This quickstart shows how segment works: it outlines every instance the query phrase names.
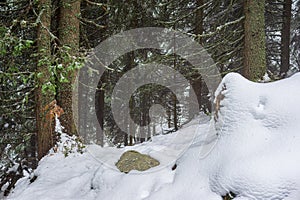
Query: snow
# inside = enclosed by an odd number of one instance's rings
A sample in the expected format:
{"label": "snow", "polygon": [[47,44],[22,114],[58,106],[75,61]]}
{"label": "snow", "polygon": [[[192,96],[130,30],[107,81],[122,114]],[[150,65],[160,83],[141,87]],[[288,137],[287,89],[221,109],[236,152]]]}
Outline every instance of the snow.
{"label": "snow", "polygon": [[6,122],[4,125],[4,128],[8,128],[9,126],[8,122],[7,124]]}
{"label": "snow", "polygon": [[[224,195],[231,192],[237,196],[234,200],[300,200],[300,119],[299,110],[300,94],[299,90],[300,80],[300,73],[281,81],[266,83],[253,83],[234,73],[229,73],[223,80],[216,92],[216,96],[221,92],[225,97],[220,102],[220,109],[218,113],[218,118],[210,120],[203,114],[186,125],[176,133],[154,137],[153,141],[134,146],[119,149],[110,147],[101,148],[95,145],[87,146],[83,153],[71,152],[66,158],[61,150],[56,153],[52,152],[41,160],[38,167],[34,172],[37,178],[32,184],[27,176],[19,180],[13,192],[7,199],[20,200],[40,199],[45,200],[59,199],[70,200],[78,199],[87,200],[99,199],[104,200],[144,200],[160,199],[169,200],[196,199],[221,200]],[[161,165],[144,172],[132,171],[128,174],[120,173],[114,165],[125,150],[134,149],[142,153],[146,153],[160,161]],[[171,170],[176,162],[177,169]]]}

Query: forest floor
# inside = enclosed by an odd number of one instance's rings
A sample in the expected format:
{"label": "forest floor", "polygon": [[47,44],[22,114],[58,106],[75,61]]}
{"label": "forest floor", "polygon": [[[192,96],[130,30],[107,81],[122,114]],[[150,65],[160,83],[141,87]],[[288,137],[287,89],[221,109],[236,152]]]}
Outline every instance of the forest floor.
{"label": "forest floor", "polygon": [[[95,145],[87,146],[82,153],[74,152],[66,156],[63,148],[56,153],[51,152],[41,160],[33,175],[29,175],[19,180],[14,190],[7,199],[16,200],[29,200],[33,199],[44,200],[72,200],[76,199],[85,200],[140,200],[144,199],[183,200],[194,200],[198,199],[215,200],[221,200],[225,196],[238,200],[284,200],[300,200],[300,109],[299,105],[300,99],[300,73],[287,79],[270,83],[253,83],[232,72],[224,78],[216,93],[223,95],[216,118],[211,120],[203,114],[199,116],[173,134],[155,136],[152,140],[132,147],[121,148],[107,147],[103,148]],[[127,174],[119,172],[115,165],[122,154],[129,149],[133,149],[141,153],[149,155],[159,161],[160,165],[144,172],[132,171]],[[61,145],[71,139],[64,135]],[[34,176],[37,180],[31,181]]]}

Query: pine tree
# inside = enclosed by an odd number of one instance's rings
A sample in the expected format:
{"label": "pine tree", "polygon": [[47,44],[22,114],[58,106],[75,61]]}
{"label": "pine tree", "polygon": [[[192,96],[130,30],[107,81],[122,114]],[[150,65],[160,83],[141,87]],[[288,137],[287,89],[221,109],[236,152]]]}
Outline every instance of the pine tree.
{"label": "pine tree", "polygon": [[38,30],[38,48],[39,58],[37,70],[37,82],[38,86],[36,90],[36,120],[37,130],[38,158],[41,159],[50,149],[53,145],[53,135],[54,131],[53,126],[53,121],[48,121],[54,119],[47,119],[47,114],[50,110],[46,107],[54,100],[54,95],[53,91],[44,89],[42,88],[49,82],[49,78],[51,74],[49,70],[49,65],[48,61],[50,60],[51,52],[51,45],[50,47],[51,37],[49,31],[50,31],[51,21],[51,0],[43,0],[39,2],[40,20]]}
{"label": "pine tree", "polygon": [[264,75],[266,71],[266,54],[265,49],[266,51],[265,32],[265,20],[264,16],[265,10],[265,0],[246,0],[244,4],[244,9],[245,19],[244,26],[245,32],[244,47],[244,58],[243,75],[247,78],[253,81],[259,81]]}
{"label": "pine tree", "polygon": [[291,10],[292,4],[292,0],[285,0],[283,4],[283,14],[282,16],[283,20],[283,24],[281,32],[281,60],[280,73],[280,77],[285,77],[290,67],[290,44],[291,24],[291,14],[292,16]]}
{"label": "pine tree", "polygon": [[80,8],[80,0],[61,0],[60,3],[60,12],[58,30],[60,47],[60,51],[61,63],[64,69],[63,70],[62,76],[66,76],[66,81],[62,81],[58,83],[57,95],[57,99],[58,103],[64,110],[64,114],[61,118],[61,123],[64,128],[65,126],[65,132],[71,135],[76,133],[75,121],[74,117],[77,113],[72,110],[72,93],[74,88],[74,84],[76,71],[76,63],[73,62],[75,56],[78,55],[80,30],[79,24]]}

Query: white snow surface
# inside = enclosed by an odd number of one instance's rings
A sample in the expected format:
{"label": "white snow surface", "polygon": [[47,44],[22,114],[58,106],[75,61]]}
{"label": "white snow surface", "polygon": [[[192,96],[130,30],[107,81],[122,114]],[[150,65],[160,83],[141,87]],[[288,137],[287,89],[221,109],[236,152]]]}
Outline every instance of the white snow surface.
{"label": "white snow surface", "polygon": [[[127,174],[119,172],[114,165],[122,154],[130,147],[119,149],[110,147],[88,146],[85,153],[72,153],[66,158],[62,152],[52,153],[44,157],[35,171],[37,178],[32,184],[27,176],[18,181],[16,187],[7,199],[22,200],[72,200],[76,199],[85,200],[188,200],[204,199],[209,200],[221,200],[223,195],[230,192],[236,194],[235,200],[300,200],[300,194],[300,88],[300,72],[287,79],[270,83],[252,83],[236,73],[229,73],[223,80],[216,92],[217,96],[220,92],[225,96],[220,105],[217,121],[209,120],[201,115],[174,134],[154,137],[153,141],[144,143],[130,148],[152,156],[160,161],[161,165],[144,172],[133,171]],[[189,147],[183,153],[179,151],[184,145]],[[192,144],[187,143],[197,132]],[[175,170],[170,169],[176,162],[177,166]],[[209,129],[210,136],[205,137]],[[209,149],[204,149],[204,145],[208,145]]]}

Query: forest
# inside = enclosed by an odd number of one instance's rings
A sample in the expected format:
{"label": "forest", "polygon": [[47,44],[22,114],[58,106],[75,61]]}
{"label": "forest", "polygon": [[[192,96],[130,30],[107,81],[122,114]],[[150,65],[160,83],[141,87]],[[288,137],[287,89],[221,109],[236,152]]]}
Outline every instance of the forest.
{"label": "forest", "polygon": [[[158,148],[164,137],[184,141],[186,140],[174,134],[191,130],[187,128],[192,122],[193,130],[197,129],[194,120],[199,118],[207,123],[208,118],[217,123],[219,119],[225,119],[221,110],[243,112],[230,94],[247,96],[253,90],[245,91],[238,87],[244,83],[238,74],[256,84],[271,84],[292,79],[300,70],[300,0],[294,0],[125,0],[0,0],[0,133],[0,198],[19,199],[11,195],[18,184],[27,177],[29,185],[40,179],[36,171],[46,156],[61,152],[66,157],[77,153],[84,155],[88,148],[111,148],[112,158],[114,151],[124,151],[130,148],[142,148],[144,144]],[[258,104],[265,108],[270,101],[265,100],[264,94],[281,102],[298,97],[299,90],[294,93],[269,95],[272,88],[256,86],[261,90]],[[229,189],[218,196],[223,199],[236,199],[240,191]],[[262,117],[257,115],[255,119],[282,124],[273,118]],[[66,197],[56,197],[42,198],[33,196],[34,199],[69,199]],[[149,196],[139,197],[125,196],[121,199],[143,199]],[[228,114],[242,123],[243,116]],[[168,199],[156,194],[148,199]],[[87,196],[79,199],[102,199],[102,197]],[[195,199],[195,197],[186,195],[178,199]],[[117,196],[111,197],[106,196],[106,200],[122,198]],[[281,104],[274,104],[274,110],[281,108]],[[173,169],[180,165],[170,161]],[[289,106],[297,110],[298,103]],[[188,140],[182,149],[191,144]],[[281,85],[273,85],[279,91]],[[207,199],[219,199],[208,195]],[[282,196],[274,199],[283,199],[288,196]],[[253,199],[268,199],[267,196]],[[107,161],[103,150],[99,150]],[[227,102],[226,98],[231,98],[232,102]],[[237,84],[234,88],[234,79]]]}

